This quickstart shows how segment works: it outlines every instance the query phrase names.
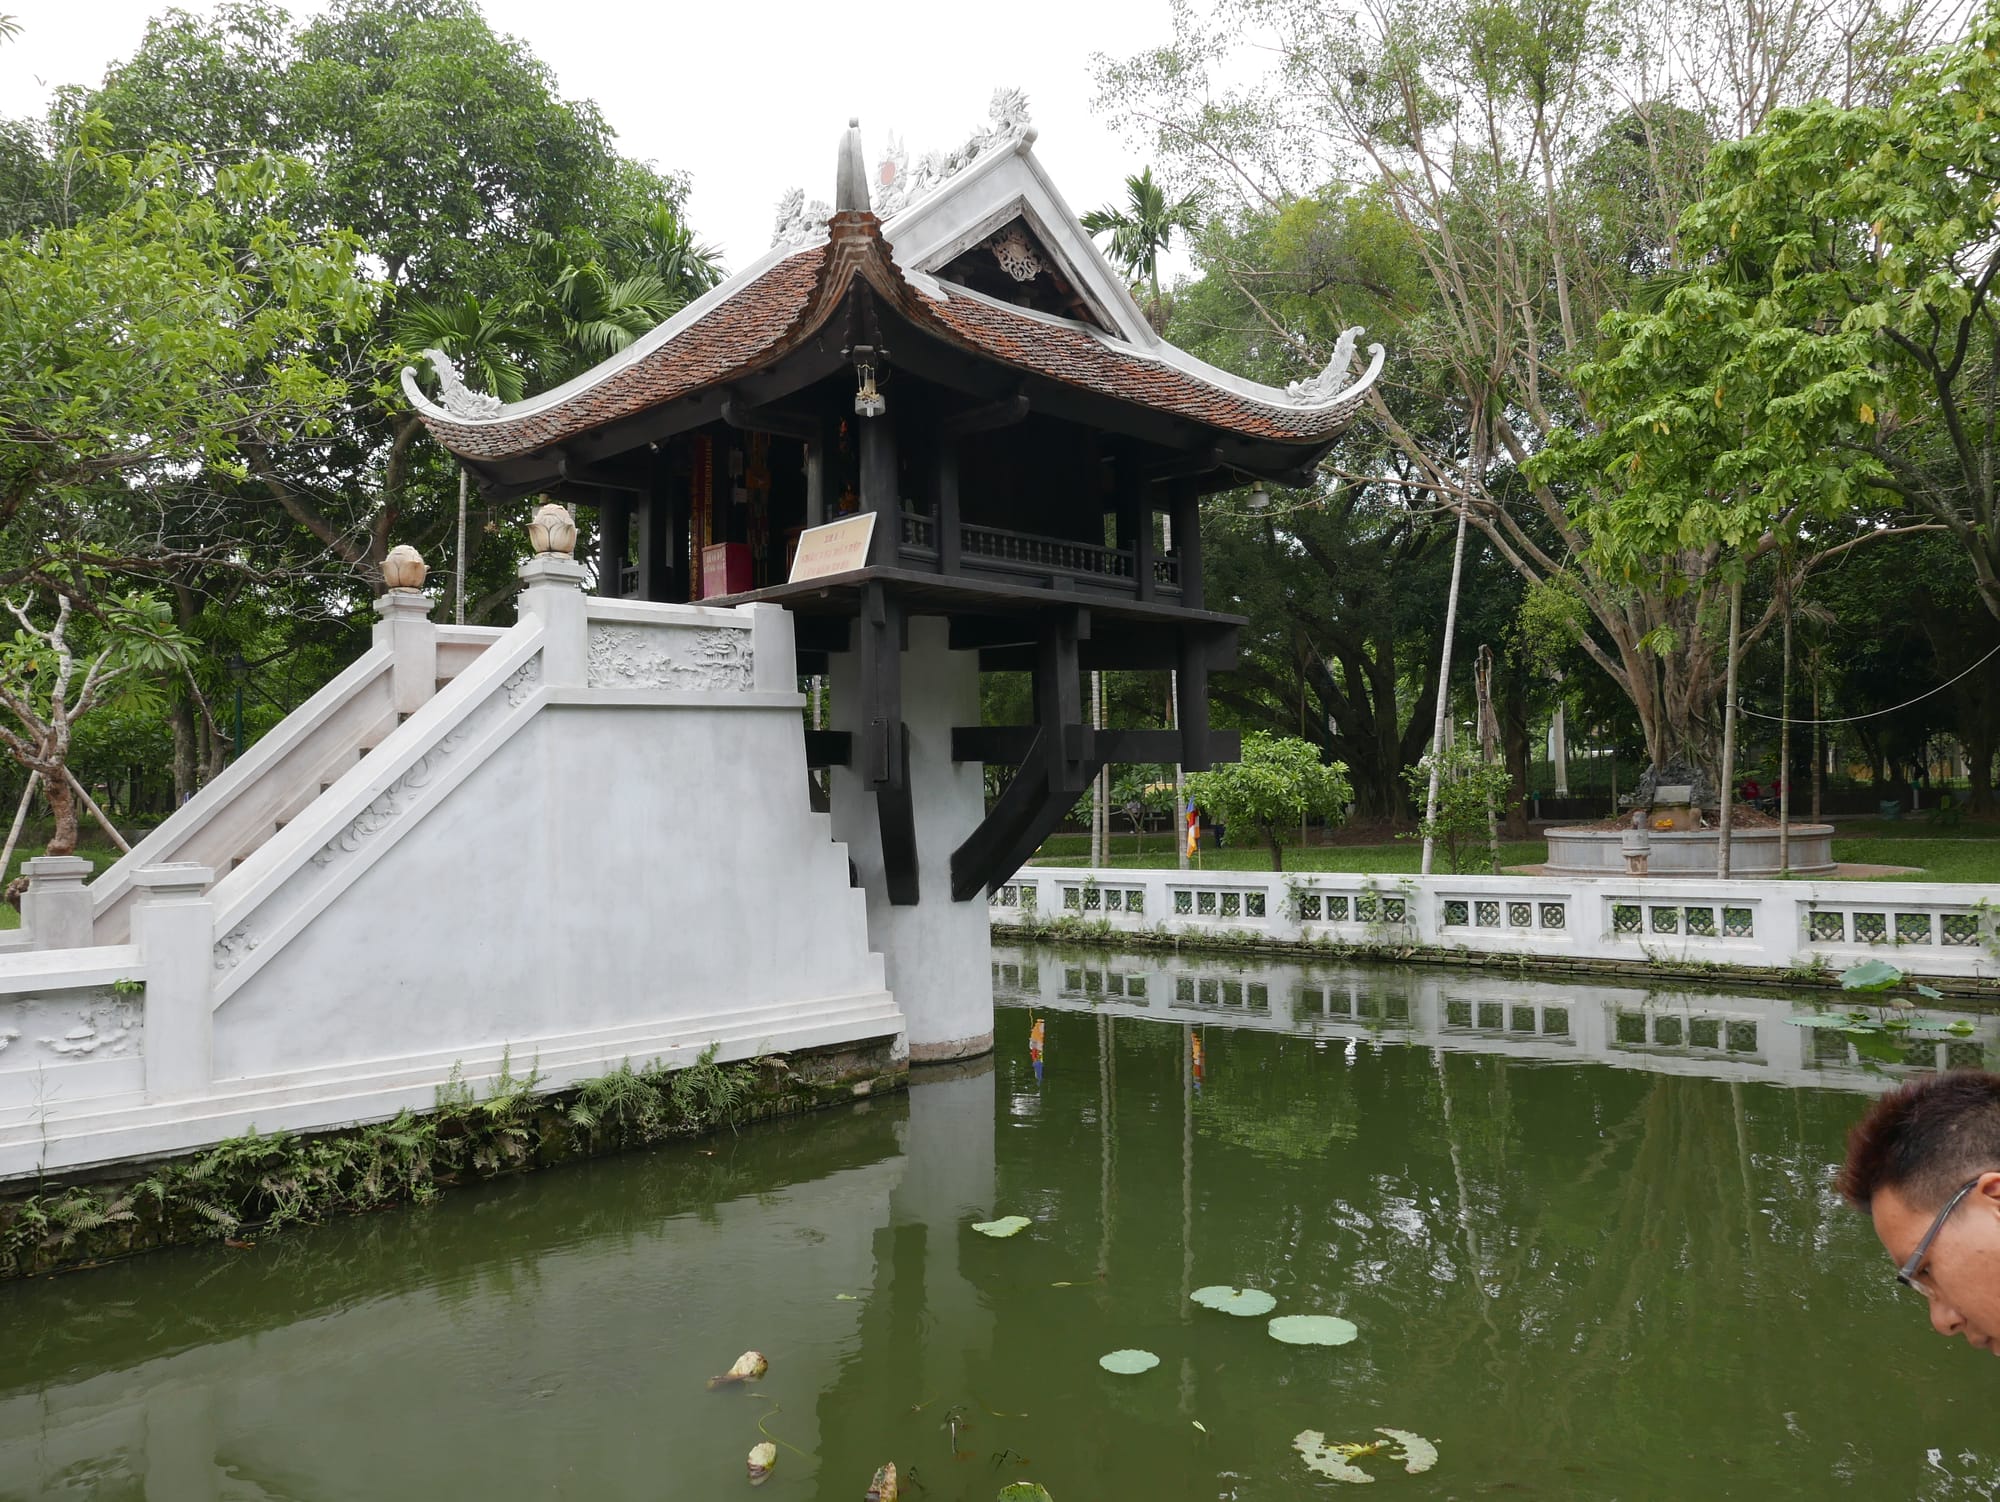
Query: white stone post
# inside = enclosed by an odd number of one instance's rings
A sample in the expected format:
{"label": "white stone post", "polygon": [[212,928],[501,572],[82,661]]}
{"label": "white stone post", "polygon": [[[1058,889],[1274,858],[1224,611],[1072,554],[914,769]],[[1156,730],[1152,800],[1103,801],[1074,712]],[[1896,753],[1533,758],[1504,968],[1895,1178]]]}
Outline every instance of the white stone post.
{"label": "white stone post", "polygon": [[407,715],[422,707],[435,694],[437,674],[436,628],[429,618],[432,602],[420,589],[428,569],[414,548],[401,544],[390,551],[383,564],[384,595],[375,602],[378,619],[374,628],[374,643],[388,648],[392,654],[391,689],[395,712]]}
{"label": "white stone post", "polygon": [[1549,733],[1549,752],[1553,767],[1553,796],[1557,798],[1569,798],[1568,765],[1568,754],[1565,706],[1559,702],[1556,706]]}
{"label": "white stone post", "polygon": [[573,515],[562,505],[549,501],[537,510],[528,528],[537,553],[522,564],[518,572],[524,588],[518,605],[521,616],[534,615],[543,624],[542,677],[548,686],[581,687],[587,684],[588,642],[587,605],[583,591],[589,571],[571,557],[577,533]]}
{"label": "white stone post", "polygon": [[190,863],[170,863],[140,868],[131,879],[138,895],[131,919],[131,940],[141,951],[145,967],[144,1048],[146,1091],[150,1100],[169,1100],[206,1094],[212,1080],[212,1006],[211,989],[214,912],[206,891],[215,877],[212,868]]}
{"label": "white stone post", "polygon": [[751,622],[752,690],[761,693],[796,693],[798,688],[794,624],[789,612],[777,604],[761,603],[738,608],[748,612]]}
{"label": "white stone post", "polygon": [[42,856],[25,860],[22,869],[30,884],[21,899],[22,920],[32,948],[42,950],[87,947],[93,942],[92,899],[82,883],[93,873],[91,861],[78,856]]}

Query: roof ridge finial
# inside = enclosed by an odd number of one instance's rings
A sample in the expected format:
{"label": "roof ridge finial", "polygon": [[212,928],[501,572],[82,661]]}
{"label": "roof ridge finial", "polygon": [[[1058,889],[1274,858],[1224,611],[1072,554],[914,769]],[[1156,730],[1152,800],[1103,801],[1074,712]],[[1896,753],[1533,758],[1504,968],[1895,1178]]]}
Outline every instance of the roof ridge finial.
{"label": "roof ridge finial", "polygon": [[839,158],[834,209],[836,213],[871,211],[866,168],[858,117],[851,117]]}

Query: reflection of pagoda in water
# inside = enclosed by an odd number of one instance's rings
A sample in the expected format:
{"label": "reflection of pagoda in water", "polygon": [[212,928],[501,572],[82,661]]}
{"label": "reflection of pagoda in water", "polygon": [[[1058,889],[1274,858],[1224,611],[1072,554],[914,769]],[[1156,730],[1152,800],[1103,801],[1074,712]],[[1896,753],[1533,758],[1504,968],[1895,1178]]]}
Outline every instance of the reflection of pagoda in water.
{"label": "reflection of pagoda in water", "polygon": [[[1279,390],[1219,370],[1161,340],[1037,162],[1021,96],[999,95],[990,126],[955,153],[911,167],[897,153],[868,174],[857,129],[847,132],[832,210],[788,199],[777,245],[613,359],[553,390],[512,404],[467,392],[448,371],[438,403],[405,382],[424,422],[495,501],[544,492],[581,505],[597,524],[599,591],[664,602],[775,600],[796,614],[800,673],[831,672],[834,728],[808,737],[809,763],[829,769],[835,837],[848,843],[918,1058],[988,1046],[990,1018],[939,999],[984,992],[986,893],[1025,861],[1107,761],[1176,761],[1195,769],[1234,755],[1234,741],[1207,724],[1207,677],[1234,662],[1239,619],[1212,610],[1204,592],[1198,511],[1203,496],[1256,481],[1304,482],[1352,417],[1383,364],[1380,346],[1353,380],[1355,329],[1320,376]],[[1178,673],[1176,730],[1094,730],[1085,718],[1082,674],[1102,668]],[[837,574],[793,580],[800,536],[846,516],[869,519],[866,545]],[[977,675],[994,669],[1033,674],[1031,723],[981,726]],[[990,813],[983,805],[982,763],[1017,769]]]}

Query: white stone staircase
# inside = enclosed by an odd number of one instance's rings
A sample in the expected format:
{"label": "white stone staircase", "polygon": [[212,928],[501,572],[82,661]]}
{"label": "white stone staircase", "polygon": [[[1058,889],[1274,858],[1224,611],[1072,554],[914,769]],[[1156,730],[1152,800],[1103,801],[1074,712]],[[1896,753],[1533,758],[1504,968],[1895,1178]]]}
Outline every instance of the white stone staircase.
{"label": "white stone staircase", "polygon": [[428,601],[413,591],[395,591],[377,603],[380,616],[368,650],[90,884],[93,942],[119,945],[129,940],[134,874],[144,866],[192,862],[224,875],[234,870],[362,762],[414,711],[476,660],[503,633],[497,628],[434,626],[427,618]]}

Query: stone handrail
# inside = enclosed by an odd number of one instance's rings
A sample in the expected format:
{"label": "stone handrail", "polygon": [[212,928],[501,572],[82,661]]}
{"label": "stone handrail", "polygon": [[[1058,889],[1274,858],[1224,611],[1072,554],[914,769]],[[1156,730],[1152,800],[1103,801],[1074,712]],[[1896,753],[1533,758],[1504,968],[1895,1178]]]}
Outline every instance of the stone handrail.
{"label": "stone handrail", "polygon": [[393,722],[392,649],[380,644],[373,646],[281,722],[91,884],[94,938],[97,943],[123,943],[128,935],[133,876],[141,867],[194,859],[225,870],[238,852],[267,831],[300,789],[337,770],[367,735]]}
{"label": "stone handrail", "polygon": [[1836,972],[1869,957],[1886,958],[1913,975],[1967,979],[2000,977],[2000,932],[1982,887],[1952,883],[1501,876],[1402,877],[1317,873],[1097,869],[1026,866],[990,898],[996,926],[1067,917],[1108,924],[1112,931],[1237,934],[1280,943],[1361,945],[1594,961],[1695,963],[1777,970],[1818,968]]}

